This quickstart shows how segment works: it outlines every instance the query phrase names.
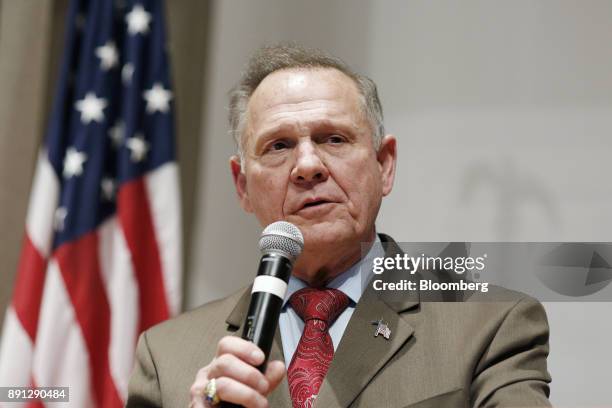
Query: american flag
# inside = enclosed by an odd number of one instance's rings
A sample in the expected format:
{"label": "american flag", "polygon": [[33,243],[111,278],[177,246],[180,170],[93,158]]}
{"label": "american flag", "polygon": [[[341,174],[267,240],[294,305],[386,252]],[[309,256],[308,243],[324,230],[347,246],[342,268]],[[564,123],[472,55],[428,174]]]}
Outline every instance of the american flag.
{"label": "american flag", "polygon": [[[7,309],[0,347],[0,386],[53,386],[70,387],[70,407],[119,407],[124,405],[138,334],[152,325],[179,312],[181,298],[181,245],[178,179],[173,133],[173,97],[170,87],[162,0],[72,0],[68,10],[64,53],[46,136],[38,158],[26,222],[25,235],[12,301]],[[43,406],[38,401],[27,406]]]}
{"label": "american flag", "polygon": [[373,324],[377,324],[377,328],[375,332],[374,337],[377,337],[380,333],[384,338],[388,340],[390,338],[391,332],[389,328],[386,323],[385,324],[382,320],[378,320],[378,321],[373,322]]}

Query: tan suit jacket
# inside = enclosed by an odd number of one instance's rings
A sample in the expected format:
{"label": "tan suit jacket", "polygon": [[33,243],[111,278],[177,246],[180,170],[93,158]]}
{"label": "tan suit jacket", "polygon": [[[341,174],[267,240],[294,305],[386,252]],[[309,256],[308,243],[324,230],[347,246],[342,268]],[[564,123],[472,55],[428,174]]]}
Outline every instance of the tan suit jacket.
{"label": "tan suit jacket", "polygon": [[[408,291],[399,296],[389,296],[368,286],[357,305],[339,345],[316,402],[316,407],[334,408],[345,407],[435,408],[446,407],[521,407],[550,406],[548,399],[550,377],[546,365],[548,350],[548,326],[545,313],[540,303],[526,295],[491,286],[488,293],[477,293],[454,302],[437,302],[417,291]],[[251,294],[248,288],[221,300],[210,303],[150,329],[141,335],[137,349],[137,360],[129,385],[128,407],[187,407],[189,403],[189,390],[198,370],[209,363],[214,356],[218,339],[229,334],[239,334]],[[269,397],[270,407],[291,407],[286,378]],[[375,326],[371,323],[382,318],[391,330],[390,340],[374,336]],[[401,252],[392,239],[381,234],[387,257]],[[277,330],[270,358],[283,360],[281,339]],[[438,276],[428,271],[419,271],[420,278],[439,280]],[[391,280],[394,272],[385,272]],[[405,272],[394,278],[406,278]]]}

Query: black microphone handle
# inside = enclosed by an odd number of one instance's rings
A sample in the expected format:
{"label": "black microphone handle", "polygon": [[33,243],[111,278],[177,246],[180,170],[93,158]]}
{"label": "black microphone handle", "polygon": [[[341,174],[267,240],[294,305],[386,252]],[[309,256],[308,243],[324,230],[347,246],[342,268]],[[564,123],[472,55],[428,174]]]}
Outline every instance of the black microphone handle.
{"label": "black microphone handle", "polygon": [[[262,255],[260,262],[257,276],[253,285],[253,291],[247,315],[243,327],[242,338],[256,344],[263,352],[265,356],[263,363],[255,368],[265,373],[269,356],[276,331],[284,297],[283,285],[285,290],[292,270],[292,262],[286,257],[276,252]],[[225,408],[240,408],[240,405],[227,402],[221,402],[220,407]]]}

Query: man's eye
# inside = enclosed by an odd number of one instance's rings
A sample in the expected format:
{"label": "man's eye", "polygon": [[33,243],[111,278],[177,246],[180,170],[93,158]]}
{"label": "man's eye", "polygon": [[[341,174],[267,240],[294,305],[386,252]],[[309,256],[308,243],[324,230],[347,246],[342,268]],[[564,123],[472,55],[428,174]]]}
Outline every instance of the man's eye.
{"label": "man's eye", "polygon": [[337,144],[342,143],[344,142],[344,138],[342,136],[336,135],[331,135],[327,138],[327,142],[333,144]]}
{"label": "man's eye", "polygon": [[289,146],[288,145],[286,142],[282,141],[277,141],[270,146],[270,150],[276,151],[285,149]]}

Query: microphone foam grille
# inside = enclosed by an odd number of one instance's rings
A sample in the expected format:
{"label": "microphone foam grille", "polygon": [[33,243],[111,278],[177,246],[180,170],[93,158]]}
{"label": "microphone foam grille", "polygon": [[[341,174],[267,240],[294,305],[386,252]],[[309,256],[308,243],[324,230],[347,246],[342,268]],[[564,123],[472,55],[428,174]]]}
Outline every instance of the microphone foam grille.
{"label": "microphone foam grille", "polygon": [[283,252],[294,258],[298,257],[302,251],[304,244],[304,239],[299,229],[294,225],[285,221],[278,221],[267,226],[262,233],[259,243],[259,247],[261,252],[275,251],[274,250]]}

